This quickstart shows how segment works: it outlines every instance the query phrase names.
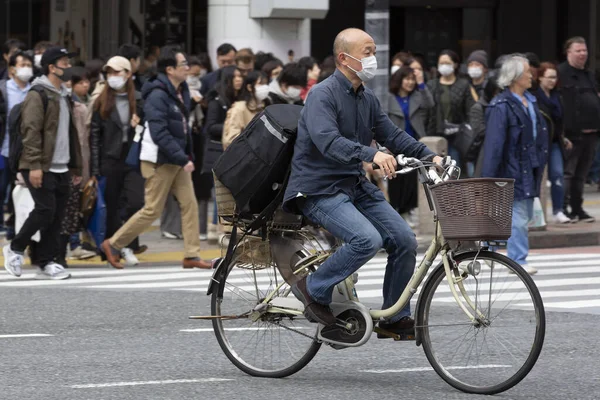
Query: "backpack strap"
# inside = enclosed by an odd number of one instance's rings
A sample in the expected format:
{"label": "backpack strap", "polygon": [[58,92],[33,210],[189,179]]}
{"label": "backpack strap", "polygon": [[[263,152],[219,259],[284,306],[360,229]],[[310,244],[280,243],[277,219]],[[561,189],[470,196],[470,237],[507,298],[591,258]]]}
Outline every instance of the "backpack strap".
{"label": "backpack strap", "polygon": [[48,105],[49,100],[46,92],[42,85],[34,85],[36,86],[32,86],[30,90],[37,92],[41,97],[43,103],[44,111],[44,115],[47,111]]}

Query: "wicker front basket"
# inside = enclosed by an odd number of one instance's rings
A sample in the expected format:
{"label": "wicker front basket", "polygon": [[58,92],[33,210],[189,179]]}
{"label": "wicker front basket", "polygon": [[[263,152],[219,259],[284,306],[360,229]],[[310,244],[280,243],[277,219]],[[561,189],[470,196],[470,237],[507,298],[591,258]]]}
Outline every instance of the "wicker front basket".
{"label": "wicker front basket", "polygon": [[436,212],[441,225],[444,238],[448,240],[470,240],[481,241],[506,240],[511,236],[512,218],[512,209],[514,198],[514,179],[479,178],[444,182],[431,187],[431,192]]}
{"label": "wicker front basket", "polygon": [[[262,240],[262,238],[257,236],[246,236],[240,244],[239,242],[236,252],[237,268],[257,270],[264,269],[272,266],[271,246],[268,240]],[[221,244],[221,257],[225,257],[227,253],[227,250],[230,238],[229,233],[223,237]]]}

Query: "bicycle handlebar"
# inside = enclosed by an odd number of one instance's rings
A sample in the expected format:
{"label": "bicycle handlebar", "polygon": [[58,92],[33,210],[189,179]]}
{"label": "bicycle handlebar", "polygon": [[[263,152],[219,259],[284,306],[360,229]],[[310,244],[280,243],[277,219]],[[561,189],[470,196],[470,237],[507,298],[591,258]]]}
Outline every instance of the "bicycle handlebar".
{"label": "bicycle handlebar", "polygon": [[[430,182],[435,184],[443,182],[454,178],[454,174],[461,170],[456,166],[456,162],[447,156],[446,166],[440,166],[439,164],[431,162],[424,162],[416,158],[406,157],[403,155],[396,156],[397,165],[397,169],[394,173],[394,175],[399,174],[405,174],[414,170],[418,170],[425,182]],[[372,163],[373,170],[380,169],[379,165]],[[437,173],[435,169],[440,169],[443,171],[441,175]],[[428,171],[427,167],[430,167]]]}

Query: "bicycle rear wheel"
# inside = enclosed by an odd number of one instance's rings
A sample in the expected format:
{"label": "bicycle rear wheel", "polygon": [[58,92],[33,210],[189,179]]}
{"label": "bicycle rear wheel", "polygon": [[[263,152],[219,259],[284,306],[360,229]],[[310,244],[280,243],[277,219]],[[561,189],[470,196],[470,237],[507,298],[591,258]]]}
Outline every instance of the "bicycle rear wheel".
{"label": "bicycle rear wheel", "polygon": [[277,291],[273,297],[295,299],[287,283],[277,290],[278,285],[284,281],[275,265],[257,270],[252,264],[240,262],[239,258],[234,260],[222,277],[216,277],[220,283],[212,294],[211,309],[212,316],[237,316],[237,318],[217,318],[213,320],[213,327],[220,347],[232,363],[249,375],[260,377],[282,378],[298,372],[312,360],[320,348],[321,343],[314,340],[317,330],[317,325],[308,321],[303,315],[296,316],[285,313],[265,313],[255,321],[250,316],[253,309],[266,298]]}
{"label": "bicycle rear wheel", "polygon": [[[424,286],[419,301],[417,312],[418,328],[425,353],[434,370],[450,385],[464,392],[490,395],[505,391],[517,384],[530,372],[537,360],[542,349],[545,333],[545,314],[542,300],[538,290],[531,278],[520,265],[503,255],[488,251],[460,253],[454,257],[453,274],[462,280],[464,295],[461,295],[459,284],[454,284],[462,302],[473,315],[479,315],[477,321],[472,322],[457,304],[449,289],[448,282],[443,265],[435,269]],[[473,310],[479,310],[480,315]]]}

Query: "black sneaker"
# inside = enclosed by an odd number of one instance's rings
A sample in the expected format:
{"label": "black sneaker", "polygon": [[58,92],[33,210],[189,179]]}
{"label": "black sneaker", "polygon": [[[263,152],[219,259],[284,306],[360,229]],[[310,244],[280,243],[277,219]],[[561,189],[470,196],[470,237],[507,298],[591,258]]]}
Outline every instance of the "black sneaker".
{"label": "black sneaker", "polygon": [[[403,340],[414,340],[415,336],[415,332],[414,321],[411,317],[407,316],[393,323],[388,323],[380,322],[378,325],[381,329],[392,333],[399,336]],[[376,334],[378,339],[384,339],[391,338],[391,336],[380,333]]]}
{"label": "black sneaker", "polygon": [[317,322],[327,326],[332,325],[336,323],[336,319],[331,309],[326,305],[315,302],[310,296],[306,287],[306,276],[292,287],[292,292],[296,297],[299,300],[303,303],[305,307],[304,314],[307,319],[312,322]]}
{"label": "black sneaker", "polygon": [[595,222],[595,218],[586,213],[584,210],[581,210],[578,214],[578,221],[586,223],[591,223]]}

